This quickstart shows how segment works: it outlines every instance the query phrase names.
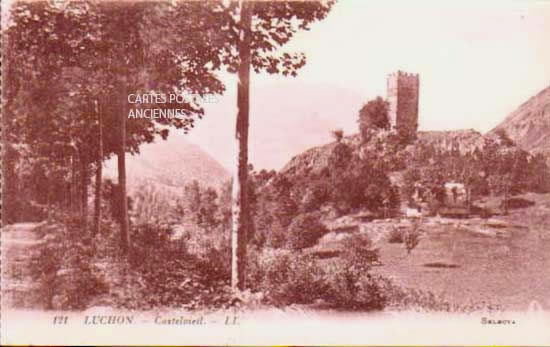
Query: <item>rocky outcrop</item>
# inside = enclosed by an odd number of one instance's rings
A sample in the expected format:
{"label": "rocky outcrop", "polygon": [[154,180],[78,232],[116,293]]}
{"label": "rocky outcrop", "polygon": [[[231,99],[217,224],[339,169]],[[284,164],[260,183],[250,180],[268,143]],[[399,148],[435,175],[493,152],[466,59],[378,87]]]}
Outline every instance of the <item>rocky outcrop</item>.
{"label": "rocky outcrop", "polygon": [[325,167],[327,167],[329,162],[329,158],[333,148],[336,146],[336,142],[334,142],[329,144],[312,148],[300,154],[295,156],[282,168],[281,172],[286,174],[301,175],[306,175],[311,172],[318,173]]}
{"label": "rocky outcrop", "polygon": [[[487,146],[493,144],[502,145],[501,150],[520,150],[516,147],[507,147],[503,144],[501,139],[494,133],[489,133],[484,135],[472,129],[467,129],[463,130],[439,131],[419,131],[415,142],[400,150],[396,140],[395,133],[383,131],[374,134],[367,143],[363,142],[359,134],[348,136],[341,141],[347,145],[362,158],[364,157],[366,152],[372,151],[380,153],[396,154],[396,150],[402,152],[406,156],[414,155],[415,151],[415,147],[423,144],[433,146],[442,152],[457,150],[462,154],[471,153],[477,150],[481,151]],[[338,144],[336,141],[328,144],[312,148],[292,158],[289,162],[280,172],[294,175],[307,175],[311,173],[319,173],[323,168],[327,167],[331,153]]]}
{"label": "rocky outcrop", "polygon": [[440,131],[420,131],[417,135],[417,142],[432,145],[441,150],[450,151],[456,149],[462,154],[470,153],[477,149],[481,150],[494,141],[496,141],[496,136],[492,135],[485,136],[478,132],[472,129],[466,129],[462,130]]}

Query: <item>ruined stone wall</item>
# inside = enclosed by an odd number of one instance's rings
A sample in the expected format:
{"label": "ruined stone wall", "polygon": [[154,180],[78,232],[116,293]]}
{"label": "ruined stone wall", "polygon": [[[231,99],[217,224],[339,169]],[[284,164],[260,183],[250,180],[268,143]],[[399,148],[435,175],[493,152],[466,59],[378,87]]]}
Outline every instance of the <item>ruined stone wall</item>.
{"label": "ruined stone wall", "polygon": [[391,129],[403,130],[412,135],[417,132],[418,124],[419,81],[419,74],[410,74],[399,71],[389,75],[387,83],[387,100],[389,104],[389,117]]}
{"label": "ruined stone wall", "polygon": [[398,80],[396,74],[389,74],[387,81],[387,101],[389,105],[389,110],[388,116],[389,114],[390,129],[395,129],[396,127],[397,116],[398,94]]}

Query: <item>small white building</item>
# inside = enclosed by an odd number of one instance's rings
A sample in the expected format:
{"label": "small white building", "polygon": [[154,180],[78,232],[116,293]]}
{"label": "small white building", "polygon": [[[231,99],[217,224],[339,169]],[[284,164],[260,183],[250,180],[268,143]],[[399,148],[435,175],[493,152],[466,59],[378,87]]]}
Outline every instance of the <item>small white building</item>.
{"label": "small white building", "polygon": [[421,212],[420,207],[407,207],[405,212],[407,218],[419,218],[422,216]]}

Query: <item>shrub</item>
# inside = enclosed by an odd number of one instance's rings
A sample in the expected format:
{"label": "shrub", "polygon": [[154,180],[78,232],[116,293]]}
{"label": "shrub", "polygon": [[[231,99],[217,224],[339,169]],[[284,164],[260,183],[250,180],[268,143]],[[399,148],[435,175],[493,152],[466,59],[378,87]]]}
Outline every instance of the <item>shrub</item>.
{"label": "shrub", "polygon": [[370,237],[366,234],[355,234],[343,240],[343,246],[346,251],[345,252],[343,258],[344,261],[348,267],[354,267],[363,272],[368,272],[372,265],[379,262],[379,250],[375,248]]}
{"label": "shrub", "polygon": [[[171,227],[167,225],[156,224],[152,223],[147,223],[143,224],[137,225],[132,228],[132,251],[130,254],[132,261],[141,262],[145,252],[152,249],[163,249],[168,242],[173,232]],[[137,256],[137,258],[132,258],[132,256]]]}
{"label": "shrub", "polygon": [[364,310],[381,309],[384,307],[386,299],[379,283],[381,279],[378,277],[374,277],[370,274],[371,266],[379,261],[379,251],[374,246],[370,238],[365,234],[356,234],[344,240],[344,245],[345,252],[341,260],[343,264],[332,264],[329,272],[328,281],[330,289],[324,299],[333,307],[341,309]]}
{"label": "shrub", "polygon": [[301,210],[305,212],[311,212],[319,210],[326,202],[330,200],[330,193],[332,188],[327,180],[323,179],[319,179],[310,183],[303,193],[303,197],[301,201]]}
{"label": "shrub", "polygon": [[289,235],[287,245],[289,248],[297,250],[314,246],[320,238],[328,232],[328,229],[320,222],[318,214],[314,213],[307,214],[303,214],[296,217],[291,223],[288,231]]}
{"label": "shrub", "polygon": [[329,168],[333,170],[345,170],[349,165],[353,157],[353,152],[352,148],[348,145],[339,141],[332,149],[329,156],[328,160]]}
{"label": "shrub", "polygon": [[344,134],[343,129],[339,128],[341,129],[336,129],[331,131],[331,135],[335,140],[337,142],[341,142],[343,138]]}
{"label": "shrub", "polygon": [[191,254],[187,248],[188,239],[183,238],[176,240],[170,240],[171,230],[168,226],[150,224],[135,226],[134,233],[134,244],[128,258],[128,262],[122,265],[120,271],[126,274],[120,283],[121,289],[117,295],[116,302],[121,306],[127,308],[149,309],[156,307],[181,307],[192,309],[223,305],[230,302],[230,290],[229,286],[230,272],[230,257],[229,244],[225,245],[220,241],[216,246],[214,241],[207,247],[203,247],[203,252],[196,254]]}
{"label": "shrub", "polygon": [[106,283],[95,267],[93,257],[96,249],[87,241],[83,241],[78,229],[74,230],[62,224],[56,224],[54,228],[50,226],[44,226],[40,233],[45,233],[45,242],[40,245],[37,254],[32,258],[31,275],[38,283],[37,297],[43,306],[48,309],[85,309],[90,302],[97,296],[107,291]]}
{"label": "shrub", "polygon": [[389,243],[403,243],[403,236],[404,232],[403,230],[398,228],[398,227],[393,226],[389,233],[388,240]]}
{"label": "shrub", "polygon": [[287,244],[288,240],[288,235],[276,220],[272,225],[270,231],[266,235],[266,244],[273,248],[282,248]]}
{"label": "shrub", "polygon": [[421,231],[420,228],[420,224],[417,222],[415,222],[408,231],[404,233],[403,238],[404,245],[407,251],[407,254],[410,255],[411,251],[419,244],[420,240]]}
{"label": "shrub", "polygon": [[203,283],[207,285],[215,284],[216,285],[222,283],[229,284],[231,276],[231,247],[228,241],[227,243],[219,247],[215,247],[212,245],[208,245],[205,252],[200,255],[198,265],[201,281]]}
{"label": "shrub", "polygon": [[377,310],[382,309],[386,306],[387,299],[380,283],[384,278],[379,277],[375,277],[368,273],[362,273],[353,268],[344,268],[343,270],[333,272],[329,279],[329,289],[324,298],[327,303],[333,308],[349,310]]}
{"label": "shrub", "polygon": [[263,293],[265,298],[268,302],[277,306],[283,306],[293,304],[310,304],[321,298],[325,297],[328,290],[328,285],[326,281],[324,269],[310,256],[296,256],[280,251],[268,253],[262,253],[255,251],[250,254],[249,263],[248,279],[252,289]]}

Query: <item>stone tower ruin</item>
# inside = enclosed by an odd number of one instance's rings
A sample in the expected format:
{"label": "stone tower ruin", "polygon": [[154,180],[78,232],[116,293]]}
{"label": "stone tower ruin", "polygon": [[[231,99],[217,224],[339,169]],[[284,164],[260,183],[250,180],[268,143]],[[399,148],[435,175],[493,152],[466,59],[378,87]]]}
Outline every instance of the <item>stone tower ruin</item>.
{"label": "stone tower ruin", "polygon": [[389,104],[389,115],[390,127],[411,138],[415,137],[418,126],[419,89],[419,75],[406,73],[407,72],[398,71],[389,75],[387,81],[387,100]]}

